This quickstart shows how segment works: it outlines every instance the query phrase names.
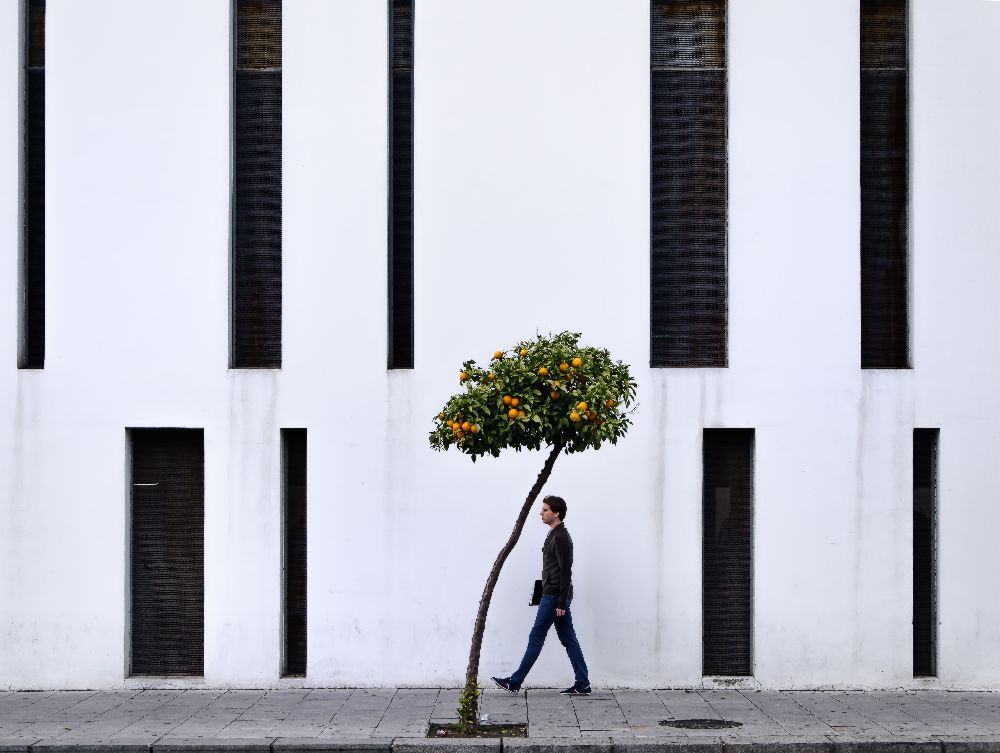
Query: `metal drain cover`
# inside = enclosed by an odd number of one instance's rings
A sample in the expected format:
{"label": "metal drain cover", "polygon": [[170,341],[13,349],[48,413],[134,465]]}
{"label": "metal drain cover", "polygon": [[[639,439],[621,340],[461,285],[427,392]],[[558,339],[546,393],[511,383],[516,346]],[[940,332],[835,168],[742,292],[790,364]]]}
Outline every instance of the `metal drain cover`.
{"label": "metal drain cover", "polygon": [[661,720],[658,725],[687,729],[721,729],[739,727],[743,724],[739,722],[717,719],[679,719],[677,720]]}

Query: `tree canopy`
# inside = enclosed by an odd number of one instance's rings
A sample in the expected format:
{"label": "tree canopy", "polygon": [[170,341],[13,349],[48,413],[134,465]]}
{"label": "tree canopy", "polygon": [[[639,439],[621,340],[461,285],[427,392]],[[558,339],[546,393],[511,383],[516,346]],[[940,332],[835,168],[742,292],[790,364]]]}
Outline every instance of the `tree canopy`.
{"label": "tree canopy", "polygon": [[600,448],[603,442],[614,443],[627,432],[637,386],[625,363],[613,360],[606,349],[580,346],[580,333],[563,332],[518,342],[513,348],[495,351],[487,368],[479,367],[474,359],[465,361],[458,377],[464,389],[451,397],[435,418],[435,427],[430,434],[430,444],[436,450],[445,450],[453,446],[475,459],[487,454],[497,457],[504,448],[537,450],[544,445],[560,445],[568,453]]}

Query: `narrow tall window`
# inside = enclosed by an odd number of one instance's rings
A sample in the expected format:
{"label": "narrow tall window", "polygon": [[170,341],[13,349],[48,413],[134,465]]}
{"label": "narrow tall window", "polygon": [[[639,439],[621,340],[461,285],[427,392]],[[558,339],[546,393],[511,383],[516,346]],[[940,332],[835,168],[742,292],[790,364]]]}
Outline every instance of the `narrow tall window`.
{"label": "narrow tall window", "polygon": [[754,429],[705,429],[703,433],[703,675],[708,676],[752,676],[753,554],[753,473]]}
{"label": "narrow tall window", "polygon": [[19,367],[37,369],[44,368],[45,344],[45,28],[46,0],[26,0],[25,5],[25,38],[23,44],[24,64],[23,155],[23,215],[20,302],[20,329],[18,363]]}
{"label": "narrow tall window", "polygon": [[414,0],[389,0],[389,43],[390,49],[389,112],[390,122],[389,153],[388,315],[388,369],[405,369],[414,367],[414,342],[413,167],[414,27]]}
{"label": "narrow tall window", "polygon": [[131,617],[130,676],[203,676],[204,636],[204,445],[202,429],[133,429],[129,431],[131,454],[131,545],[130,549]]}
{"label": "narrow tall window", "polygon": [[231,287],[231,367],[236,368],[281,368],[282,273],[282,8],[280,0],[235,0],[233,137]]}
{"label": "narrow tall window", "polygon": [[651,272],[650,366],[655,367],[725,367],[727,363],[727,99],[726,0],[652,0],[651,5]]}
{"label": "narrow tall window", "polygon": [[908,253],[907,249],[908,155],[907,95],[908,85],[907,0],[861,0],[860,165],[861,187],[861,362],[863,368],[909,368]]}
{"label": "narrow tall window", "polygon": [[307,573],[306,544],[307,540],[306,519],[306,487],[307,475],[306,452],[307,429],[282,429],[282,502],[283,534],[282,549],[283,571],[283,600],[282,609],[283,619],[282,676],[306,676],[306,583]]}
{"label": "narrow tall window", "polygon": [[915,677],[937,675],[936,649],[937,599],[937,462],[939,429],[915,429],[913,436],[913,669]]}

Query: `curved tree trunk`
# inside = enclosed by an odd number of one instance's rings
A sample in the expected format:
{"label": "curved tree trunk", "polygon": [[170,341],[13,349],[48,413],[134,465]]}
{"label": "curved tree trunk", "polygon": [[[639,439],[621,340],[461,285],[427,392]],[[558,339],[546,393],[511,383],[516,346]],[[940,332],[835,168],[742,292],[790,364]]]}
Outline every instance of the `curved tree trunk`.
{"label": "curved tree trunk", "polygon": [[[562,442],[556,442],[523,505],[513,530],[507,542],[496,558],[486,583],[479,605],[475,623],[465,681],[463,696],[468,699],[476,698],[477,681],[482,643],[487,613],[496,583],[503,565],[519,539],[529,512],[550,475],[556,459],[563,448]],[[478,699],[474,708],[473,724],[478,718]]]}

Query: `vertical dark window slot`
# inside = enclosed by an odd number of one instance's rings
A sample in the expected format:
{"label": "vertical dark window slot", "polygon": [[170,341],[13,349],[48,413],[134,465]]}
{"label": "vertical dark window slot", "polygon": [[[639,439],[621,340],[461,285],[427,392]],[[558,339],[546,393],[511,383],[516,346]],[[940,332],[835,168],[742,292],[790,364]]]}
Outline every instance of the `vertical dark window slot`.
{"label": "vertical dark window slot", "polygon": [[752,676],[753,554],[753,473],[754,429],[705,429],[703,435],[703,675],[708,676]]}
{"label": "vertical dark window slot", "polygon": [[233,126],[231,313],[231,367],[236,368],[281,368],[282,284],[282,21],[280,0],[235,0],[235,32]]}
{"label": "vertical dark window slot", "polygon": [[24,77],[23,135],[23,214],[21,276],[20,347],[18,367],[37,369],[44,368],[45,344],[45,28],[46,0],[28,0],[25,4]]}
{"label": "vertical dark window slot", "polygon": [[915,429],[913,436],[913,655],[914,677],[932,677],[937,675],[936,647],[937,603],[937,463],[939,429]]}
{"label": "vertical dark window slot", "polygon": [[306,597],[307,559],[306,501],[307,475],[306,451],[307,429],[282,429],[283,539],[283,653],[282,676],[306,676]]}
{"label": "vertical dark window slot", "polygon": [[726,0],[654,0],[651,4],[651,67],[650,318],[650,366],[655,367],[727,367],[727,97]]}
{"label": "vertical dark window slot", "polygon": [[390,120],[389,189],[388,330],[389,336],[388,369],[405,369],[414,367],[414,283],[413,226],[414,203],[413,182],[414,12],[414,0],[390,0],[390,49],[389,114]]}
{"label": "vertical dark window slot", "polygon": [[203,431],[199,429],[133,429],[129,431],[131,452],[131,676],[203,676],[204,636],[204,454]]}
{"label": "vertical dark window slot", "polygon": [[861,152],[861,360],[863,368],[909,368],[908,241],[908,156],[907,93],[908,87],[907,0],[861,0],[860,142]]}

